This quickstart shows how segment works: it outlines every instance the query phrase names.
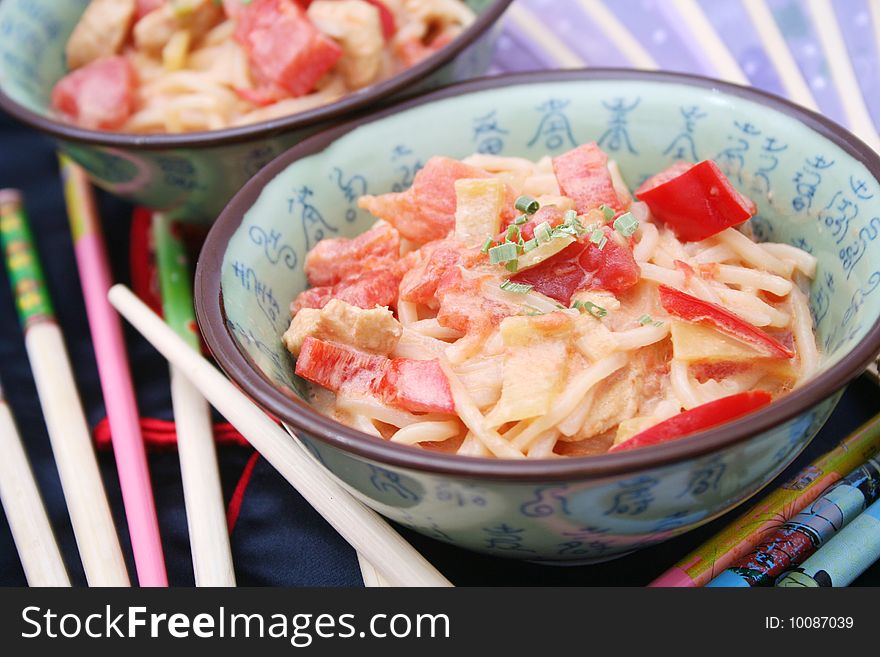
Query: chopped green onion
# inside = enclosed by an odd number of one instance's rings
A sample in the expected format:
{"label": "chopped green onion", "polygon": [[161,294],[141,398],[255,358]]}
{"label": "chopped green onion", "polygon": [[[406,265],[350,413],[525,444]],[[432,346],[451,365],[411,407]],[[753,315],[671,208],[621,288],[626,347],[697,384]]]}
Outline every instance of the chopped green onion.
{"label": "chopped green onion", "polygon": [[603,203],[599,208],[603,215],[606,222],[610,221],[614,218],[615,210],[609,206]]}
{"label": "chopped green onion", "polygon": [[488,251],[490,263],[495,264],[504,263],[515,259],[518,257],[516,244],[510,243],[504,243],[491,248]]}
{"label": "chopped green onion", "polygon": [[663,326],[663,322],[661,321],[657,321],[653,322],[653,324],[655,327],[659,327]]}
{"label": "chopped green onion", "polygon": [[528,216],[524,215],[519,215],[514,221],[513,223],[518,226],[519,226],[528,222]]}
{"label": "chopped green onion", "polygon": [[483,254],[488,253],[488,252],[491,246],[493,245],[494,241],[492,238],[487,238],[483,244],[480,250]]}
{"label": "chopped green onion", "polygon": [[531,215],[538,211],[540,205],[537,200],[529,196],[524,195],[517,198],[515,202],[515,208],[521,212]]}
{"label": "chopped green onion", "polygon": [[629,211],[616,219],[613,224],[615,230],[624,237],[630,237],[639,228],[639,222]]}
{"label": "chopped green onion", "polygon": [[513,259],[508,261],[505,266],[508,271],[514,273],[518,271],[518,259]]}
{"label": "chopped green onion", "polygon": [[519,226],[512,224],[508,226],[508,228],[505,237],[506,241],[514,241],[514,237],[518,239],[520,232]]}
{"label": "chopped green onion", "polygon": [[607,238],[604,233],[601,229],[595,229],[591,235],[590,240],[593,243],[597,245],[600,250],[602,250],[607,242]]}
{"label": "chopped green onion", "polygon": [[607,316],[607,310],[600,306],[589,301],[585,301],[582,306],[585,310],[595,317],[599,318]]}
{"label": "chopped green onion", "polygon": [[524,242],[522,246],[524,253],[528,252],[534,249],[538,246],[537,240],[534,238]]}
{"label": "chopped green onion", "polygon": [[580,300],[576,300],[571,303],[571,308],[580,310],[583,309],[583,304]]}
{"label": "chopped green onion", "polygon": [[638,320],[640,324],[644,326],[653,322],[653,318],[649,315],[645,314]]}
{"label": "chopped green onion", "polygon": [[552,235],[550,226],[548,222],[543,222],[535,227],[534,234],[536,240],[538,244],[550,241]]}
{"label": "chopped green onion", "polygon": [[577,211],[569,209],[564,214],[564,223],[569,224],[573,224],[577,219]]}
{"label": "chopped green onion", "polygon": [[506,279],[499,285],[502,290],[519,294],[526,294],[534,287],[530,284],[517,283]]}

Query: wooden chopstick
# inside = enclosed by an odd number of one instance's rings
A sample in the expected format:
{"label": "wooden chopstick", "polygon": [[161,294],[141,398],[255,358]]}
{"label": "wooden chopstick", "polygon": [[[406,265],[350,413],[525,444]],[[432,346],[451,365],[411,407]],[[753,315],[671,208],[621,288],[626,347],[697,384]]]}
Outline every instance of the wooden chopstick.
{"label": "wooden chopstick", "polygon": [[87,580],[90,586],[129,586],[127,571],[92,444],[88,425],[84,414],[61,331],[56,321],[27,219],[23,210],[21,195],[13,190],[0,190],[0,228],[7,264],[15,290],[17,306],[25,337],[25,343],[67,506]]}
{"label": "wooden chopstick", "polygon": [[353,497],[328,473],[315,463],[290,437],[229,380],[183,340],[125,286],[116,285],[110,290],[109,299],[117,309],[163,356],[184,372],[205,398],[239,430],[242,434],[335,529],[344,538],[393,586],[451,586],[450,582],[378,515]]}
{"label": "wooden chopstick", "polygon": [[0,386],[0,466],[0,498],[28,584],[35,587],[70,587],[70,581],[35,480],[11,411],[3,395],[2,386]]}

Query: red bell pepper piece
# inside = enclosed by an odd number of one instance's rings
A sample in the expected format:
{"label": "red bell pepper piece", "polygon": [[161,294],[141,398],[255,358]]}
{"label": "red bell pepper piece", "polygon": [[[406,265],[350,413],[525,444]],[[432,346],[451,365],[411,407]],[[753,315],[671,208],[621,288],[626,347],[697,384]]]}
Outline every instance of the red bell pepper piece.
{"label": "red bell pepper piece", "polygon": [[661,284],[659,288],[661,306],[671,315],[695,323],[708,323],[720,331],[744,342],[758,350],[763,357],[787,359],[795,355],[793,351],[757,327],[743,320],[733,313],[722,307]]}
{"label": "red bell pepper piece", "polygon": [[602,249],[590,241],[577,241],[548,259],[511,277],[511,281],[533,285],[533,289],[569,306],[573,293],[583,289],[601,289],[617,294],[637,284],[640,278],[640,269],[633,257],[631,249],[617,241],[610,228],[604,227],[607,241]]}
{"label": "red bell pepper piece", "polygon": [[686,241],[700,241],[716,234],[727,228],[741,224],[751,218],[756,212],[756,205],[736,190],[713,161],[707,160],[685,169],[681,162],[647,181],[636,190],[636,196],[649,207],[653,216],[671,227],[679,239]]}
{"label": "red bell pepper piece", "polygon": [[672,417],[639,433],[627,440],[611,448],[609,452],[625,451],[658,444],[690,435],[702,430],[714,427],[736,419],[761,408],[771,402],[773,396],[768,392],[759,390],[739,393],[697,406]]}

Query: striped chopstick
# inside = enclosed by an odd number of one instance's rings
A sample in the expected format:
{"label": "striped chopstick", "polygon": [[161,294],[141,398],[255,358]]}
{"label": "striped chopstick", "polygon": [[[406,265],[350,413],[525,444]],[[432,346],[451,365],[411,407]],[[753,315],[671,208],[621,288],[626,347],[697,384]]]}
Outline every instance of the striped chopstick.
{"label": "striped chopstick", "polygon": [[56,321],[20,194],[13,190],[0,190],[0,234],[21,323],[24,331],[26,348],[44,415],[67,506],[87,580],[90,586],[127,586],[129,582],[127,571],[81,404],[61,331]]}

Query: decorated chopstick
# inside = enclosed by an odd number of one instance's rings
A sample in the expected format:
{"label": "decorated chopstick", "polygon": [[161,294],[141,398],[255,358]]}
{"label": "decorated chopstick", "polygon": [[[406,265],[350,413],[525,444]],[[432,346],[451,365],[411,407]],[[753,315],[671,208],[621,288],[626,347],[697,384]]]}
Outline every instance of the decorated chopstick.
{"label": "decorated chopstick", "polygon": [[791,480],[769,494],[726,527],[678,561],[675,565],[652,582],[649,586],[685,587],[702,586],[754,549],[767,533],[774,530],[800,512],[816,499],[831,485],[837,482],[860,465],[880,452],[880,413],[847,437],[833,450],[810,464]]}
{"label": "decorated chopstick", "polygon": [[880,558],[880,502],[874,502],[871,506],[855,518],[798,568],[789,572],[779,579],[776,585],[782,587],[846,587]]}
{"label": "decorated chopstick", "polygon": [[829,488],[815,501],[794,517],[777,528],[764,534],[756,547],[708,583],[707,587],[741,587],[772,586],[779,576],[803,562],[880,496],[880,462],[870,459]]}
{"label": "decorated chopstick", "polygon": [[119,318],[107,302],[106,296],[111,284],[111,275],[92,190],[83,171],[65,156],[60,156],[62,179],[78,269],[107,412],[139,585],[144,586],[167,586],[167,578],[139,417],[121,325]]}
{"label": "decorated chopstick", "polygon": [[307,452],[210,363],[194,350],[126,287],[117,284],[110,290],[109,299],[119,312],[165,357],[182,371],[217,410],[227,418],[289,483],[393,586],[450,586],[450,582],[377,514],[359,502],[309,456]]}
{"label": "decorated chopstick", "polygon": [[34,587],[70,587],[70,581],[21,439],[14,421],[11,410],[7,404],[0,385],[0,487],[0,498],[28,584]]}
{"label": "decorated chopstick", "polygon": [[772,13],[764,0],[743,0],[743,4],[760,39],[767,54],[774,66],[790,99],[811,110],[818,111],[818,105],[803,76]]}
{"label": "decorated chopstick", "polygon": [[[209,407],[207,401],[175,366],[171,365],[171,391],[187,518],[196,586],[235,586],[234,571]],[[198,351],[200,347],[194,312],[189,268],[185,246],[175,229],[173,222],[165,214],[155,213],[152,217],[152,235],[158,266],[163,315],[166,322],[192,349]]]}
{"label": "decorated chopstick", "polygon": [[831,72],[831,76],[844,109],[849,126],[853,132],[874,149],[880,151],[880,135],[870,115],[849,57],[841,30],[834,11],[829,0],[808,0],[805,4],[812,19],[822,49]]}
{"label": "decorated chopstick", "polygon": [[0,236],[21,322],[24,332],[26,348],[45,419],[68,510],[87,580],[90,586],[127,586],[130,582],[98,466],[61,331],[56,321],[20,194],[12,190],[1,190],[0,195]]}

